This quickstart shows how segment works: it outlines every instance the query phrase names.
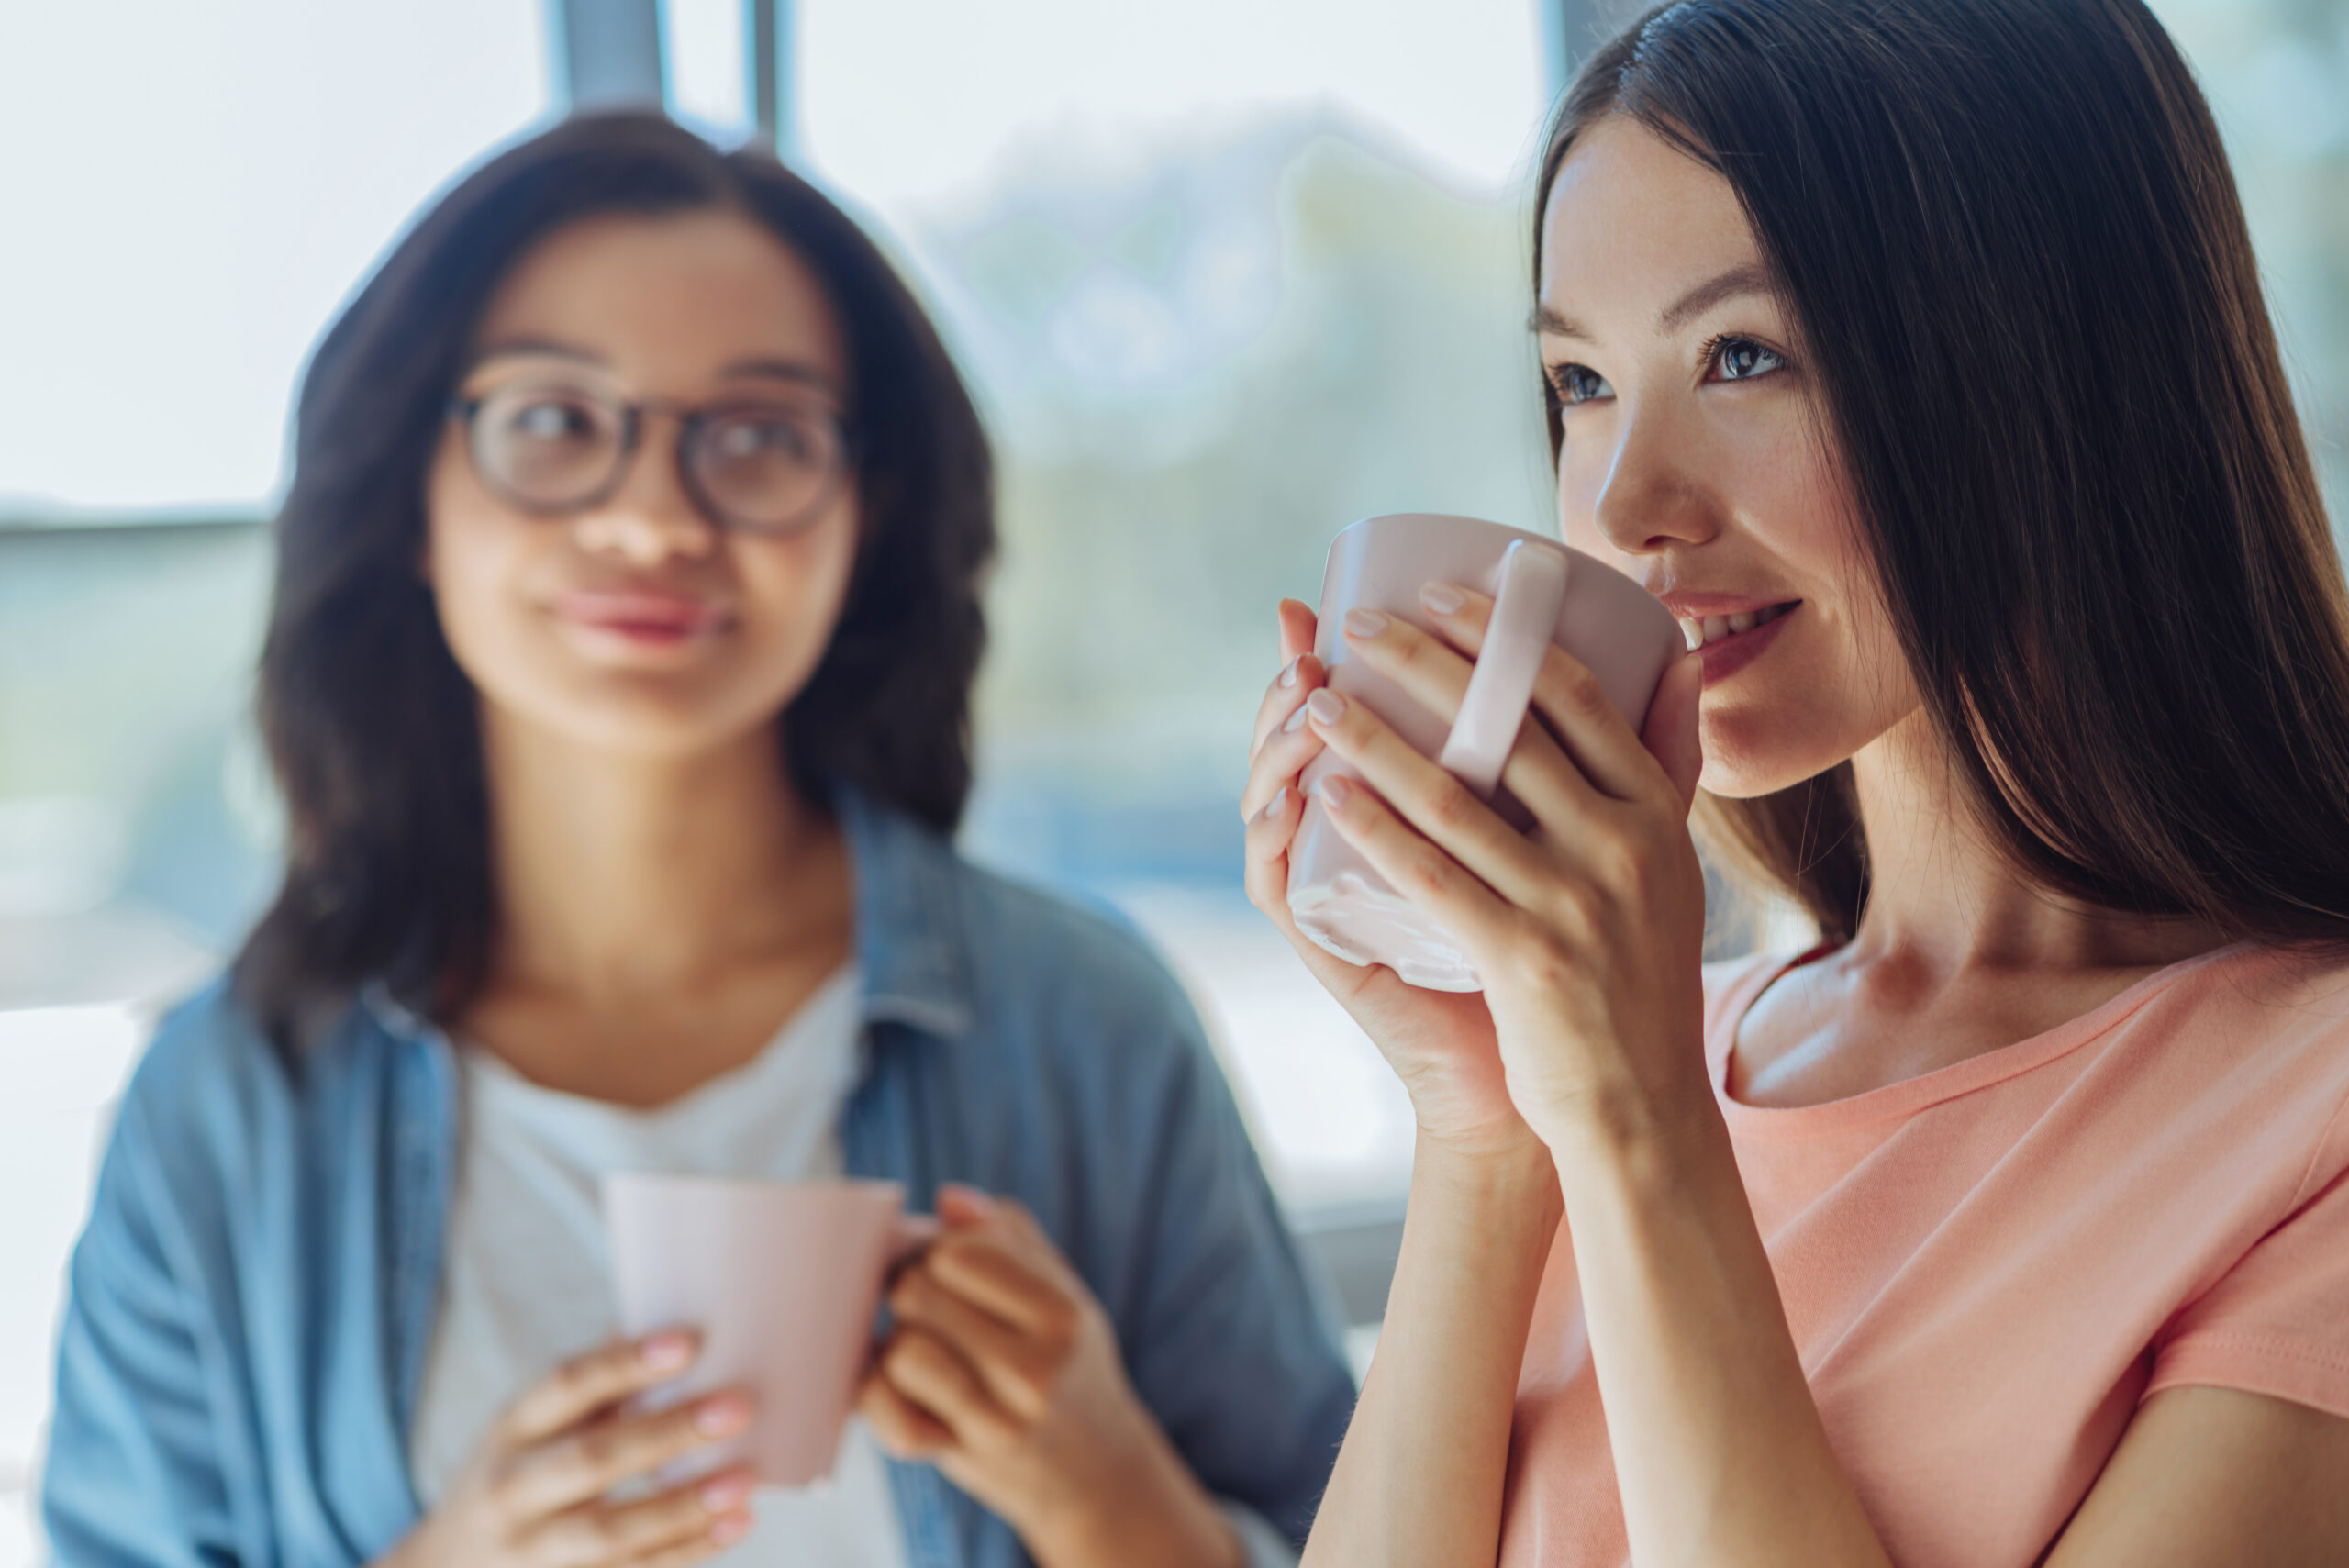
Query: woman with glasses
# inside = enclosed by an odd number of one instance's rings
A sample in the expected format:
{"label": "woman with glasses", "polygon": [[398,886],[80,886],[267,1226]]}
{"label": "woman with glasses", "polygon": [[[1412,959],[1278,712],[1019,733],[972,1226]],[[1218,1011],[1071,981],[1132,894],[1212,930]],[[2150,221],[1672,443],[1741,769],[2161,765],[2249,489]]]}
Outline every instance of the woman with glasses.
{"label": "woman with glasses", "polygon": [[[1330,748],[1365,781],[1320,788],[1330,821],[1473,954],[1482,995],[1439,995],[1297,945],[1394,1062],[1419,1117],[1410,1210],[1377,1352],[1306,1556],[1330,1568],[2300,1568],[2349,1562],[2349,591],[2277,347],[2220,133],[2185,61],[2142,0],[1675,0],[1597,51],[1558,111],[1540,168],[1534,310],[1564,536],[1643,582],[1682,622],[1689,646],[1636,732],[1573,660],[1553,651],[1502,782],[1535,824],[1522,835],[1342,693],[1308,652],[1321,631],[1442,712],[1455,710],[1492,606],[1458,584],[1426,584],[1413,618],[1356,613],[1324,632],[1302,605],[1281,615],[1295,669],[1264,695],[1249,795],[1252,893],[1282,929],[1301,766]],[[1815,920],[1819,944],[1702,970],[1706,887],[1689,828],[1692,802],[1715,845]]]}
{"label": "woman with glasses", "polygon": [[[42,1501],[61,1564],[739,1564],[918,1568],[1293,1562],[1353,1395],[1196,1018],[1161,966],[1120,929],[974,870],[949,845],[970,781],[968,694],[984,638],[977,589],[994,544],[988,452],[972,406],[931,327],[872,244],[831,203],[762,153],[722,154],[656,117],[578,119],[491,161],[430,209],[328,333],[305,380],[261,685],[261,719],[290,813],[285,884],[227,977],[167,1020],[129,1089],[74,1263]],[[936,1208],[943,1234],[891,1287],[892,1318],[829,1485],[757,1495],[741,1468],[674,1478],[758,1416],[732,1388],[649,1414],[639,1398],[691,1368],[694,1324],[618,1341],[603,1249],[598,1180],[628,1169],[771,1178],[885,1177]]]}

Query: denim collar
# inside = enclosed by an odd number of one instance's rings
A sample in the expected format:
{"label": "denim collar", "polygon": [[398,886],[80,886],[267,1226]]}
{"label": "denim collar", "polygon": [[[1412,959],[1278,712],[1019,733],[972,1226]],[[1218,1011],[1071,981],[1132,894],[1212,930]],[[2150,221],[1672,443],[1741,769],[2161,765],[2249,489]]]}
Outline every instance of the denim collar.
{"label": "denim collar", "polygon": [[[864,1020],[896,1022],[942,1040],[967,1034],[974,1019],[968,949],[961,917],[956,859],[950,842],[917,821],[849,786],[839,787],[832,800],[852,866],[855,910],[854,951],[863,975]],[[395,1037],[436,1038],[440,1031],[401,1004],[379,980],[362,988],[360,1001]]]}
{"label": "denim collar", "polygon": [[856,912],[855,949],[865,988],[863,1009],[866,1021],[894,1021],[942,1039],[961,1037],[972,1028],[974,1015],[969,951],[962,917],[959,865],[950,841],[911,818],[845,785],[835,792],[834,804],[853,869]]}

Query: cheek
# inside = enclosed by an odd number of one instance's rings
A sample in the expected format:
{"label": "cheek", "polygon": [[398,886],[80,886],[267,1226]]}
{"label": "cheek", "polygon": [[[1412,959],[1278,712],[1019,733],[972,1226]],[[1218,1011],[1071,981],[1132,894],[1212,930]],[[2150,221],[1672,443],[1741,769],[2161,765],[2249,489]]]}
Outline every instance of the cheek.
{"label": "cheek", "polygon": [[459,462],[454,471],[444,451],[427,480],[427,542],[417,569],[432,591],[442,630],[459,664],[477,685],[493,690],[507,684],[498,673],[517,659],[523,631],[518,586],[537,531],[529,519],[516,518],[479,492]]}
{"label": "cheek", "polygon": [[844,606],[858,543],[858,522],[852,511],[845,511],[795,539],[771,541],[744,539],[735,544],[737,568],[742,592],[745,628],[755,653],[755,665],[787,682],[794,691],[810,674],[830,641]]}

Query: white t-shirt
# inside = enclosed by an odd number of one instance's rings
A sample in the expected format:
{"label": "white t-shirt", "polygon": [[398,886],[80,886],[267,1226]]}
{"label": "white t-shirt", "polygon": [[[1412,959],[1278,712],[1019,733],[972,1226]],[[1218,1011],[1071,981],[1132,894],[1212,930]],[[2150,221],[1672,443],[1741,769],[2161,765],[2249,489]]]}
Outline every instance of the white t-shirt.
{"label": "white t-shirt", "polygon": [[[606,1173],[637,1171],[795,1180],[837,1176],[842,1168],[835,1128],[857,1073],[862,987],[852,964],[830,977],[753,1060],[660,1108],[644,1112],[535,1086],[484,1050],[463,1051],[461,1146],[445,1255],[443,1295],[411,1436],[410,1462],[419,1498],[428,1508],[440,1498],[495,1418],[519,1392],[559,1362],[607,1340],[618,1320],[607,1269],[599,1186]],[[736,1568],[907,1568],[903,1535],[881,1451],[863,1423],[852,1418],[833,1477],[801,1490],[758,1489],[753,1530],[716,1562]]]}

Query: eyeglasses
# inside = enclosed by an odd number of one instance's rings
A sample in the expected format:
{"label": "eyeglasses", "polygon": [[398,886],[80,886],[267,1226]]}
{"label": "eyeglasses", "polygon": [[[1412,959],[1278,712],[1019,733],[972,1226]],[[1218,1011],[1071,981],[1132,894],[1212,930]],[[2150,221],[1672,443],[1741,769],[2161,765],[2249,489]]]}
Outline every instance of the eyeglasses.
{"label": "eyeglasses", "polygon": [[448,411],[465,429],[469,455],[477,473],[493,495],[522,510],[545,517],[580,512],[607,500],[622,484],[640,444],[648,414],[679,417],[675,458],[680,482],[700,513],[719,528],[768,536],[789,536],[813,524],[840,492],[850,470],[850,440],[837,415],[816,401],[746,395],[696,406],[660,398],[631,402],[564,380],[529,378],[473,397],[453,398]]}

